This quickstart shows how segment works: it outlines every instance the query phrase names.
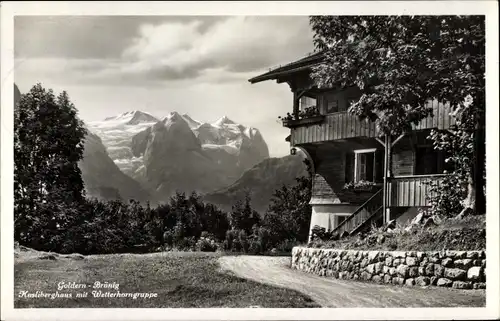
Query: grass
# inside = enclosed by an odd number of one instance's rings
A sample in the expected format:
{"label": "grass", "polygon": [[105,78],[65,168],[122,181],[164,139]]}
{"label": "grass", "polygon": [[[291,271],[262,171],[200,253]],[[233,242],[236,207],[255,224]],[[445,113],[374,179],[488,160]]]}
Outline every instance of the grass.
{"label": "grass", "polygon": [[[32,255],[26,259],[18,253],[15,264],[15,308],[190,308],[226,307],[237,308],[251,307],[280,308],[319,307],[310,298],[292,290],[266,285],[236,277],[220,270],[217,260],[222,254],[217,253],[185,252],[169,252],[150,254],[121,254],[88,256],[84,258],[67,256],[48,257],[41,259]],[[120,292],[158,293],[156,298],[92,298],[92,287],[95,281],[113,283],[118,283]],[[72,294],[72,298],[18,298],[20,291],[53,293],[57,291]],[[87,285],[87,289],[65,289],[58,291],[57,286],[60,281]],[[89,292],[88,297],[75,298],[78,292]],[[112,289],[101,289],[101,291],[117,292]]]}
{"label": "grass", "polygon": [[426,228],[418,227],[406,231],[404,226],[400,226],[396,228],[391,232],[386,231],[382,228],[373,230],[363,238],[356,236],[338,240],[322,241],[315,241],[311,243],[311,247],[320,248],[332,248],[354,250],[372,250],[395,251],[439,251],[444,249],[449,250],[486,250],[485,215],[481,216],[470,216],[460,219],[451,218],[442,220],[438,225]]}

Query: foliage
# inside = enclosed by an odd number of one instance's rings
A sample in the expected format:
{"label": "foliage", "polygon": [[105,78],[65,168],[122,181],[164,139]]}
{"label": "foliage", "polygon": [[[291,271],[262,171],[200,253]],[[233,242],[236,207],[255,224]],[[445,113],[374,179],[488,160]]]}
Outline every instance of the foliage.
{"label": "foliage", "polygon": [[425,106],[428,100],[435,100],[451,106],[457,119],[457,125],[449,132],[434,132],[431,136],[437,149],[451,149],[452,155],[450,159],[456,166],[453,174],[460,180],[466,175],[469,188],[465,206],[479,213],[485,213],[485,200],[483,190],[484,181],[485,133],[485,16],[466,15],[462,16],[314,16],[309,19],[314,33],[314,43],[317,50],[324,53],[324,61],[313,69],[313,77],[319,87],[359,87],[362,96],[351,104],[349,111],[361,117],[376,120],[381,134],[398,135],[411,130],[411,126],[431,114],[431,108]]}
{"label": "foliage", "polygon": [[[73,208],[80,203],[84,195],[83,182],[78,164],[83,156],[83,144],[86,131],[82,122],[78,119],[76,110],[65,91],[56,97],[52,90],[47,90],[38,84],[31,88],[29,93],[21,95],[19,102],[15,107],[14,116],[14,215],[15,221],[14,226],[16,239],[28,244],[36,242],[37,238],[43,236],[46,242],[52,243],[51,238],[56,236],[60,231],[70,226],[75,218],[67,209]],[[32,225],[36,229],[27,229]]]}
{"label": "foliage", "polygon": [[377,184],[373,182],[368,181],[360,180],[361,181],[353,182],[352,181],[345,184],[343,188],[345,190],[371,190],[377,186]]}
{"label": "foliage", "polygon": [[308,107],[303,110],[299,111],[299,112],[296,119],[295,117],[288,112],[285,116],[278,116],[278,119],[285,121],[297,120],[304,119],[320,115],[319,108],[315,106],[310,106],[312,107]]}
{"label": "foliage", "polygon": [[260,223],[260,218],[259,213],[252,209],[251,204],[251,199],[249,193],[247,193],[243,202],[239,201],[233,206],[232,211],[230,215],[230,225],[233,230],[243,230],[247,233],[251,233],[253,225]]}
{"label": "foliage", "polygon": [[267,227],[271,232],[272,243],[277,244],[285,240],[292,240],[305,241],[308,239],[311,210],[310,202],[312,185],[311,166],[308,160],[304,160],[308,169],[309,177],[300,177],[296,179],[297,184],[290,186],[283,186],[274,193],[264,218],[263,226]]}
{"label": "foliage", "polygon": [[282,247],[307,238],[310,209],[308,203],[311,191],[311,178],[298,178],[296,186],[283,188],[277,191],[266,220],[262,221],[258,213],[252,209],[250,194],[246,195],[244,201],[235,204],[231,213],[226,213],[213,204],[205,203],[198,194],[177,193],[166,203],[152,208],[149,204],[143,205],[133,200],[127,203],[121,200],[103,201],[84,198],[81,175],[77,164],[82,156],[85,129],[76,116],[76,110],[64,92],[56,99],[52,93],[37,85],[27,94],[22,96],[16,108],[15,163],[15,242],[39,250],[67,253],[97,254],[106,253],[147,252],[162,249],[213,251],[223,248],[229,251],[263,254],[275,247]]}
{"label": "foliage", "polygon": [[429,227],[422,227],[411,228],[399,224],[392,229],[383,228],[373,228],[366,234],[347,237],[348,238],[325,240],[315,240],[307,246],[318,248],[330,248],[352,250],[373,250],[392,251],[396,250],[407,251],[440,251],[444,249],[463,250],[484,250],[486,246],[485,219],[485,215],[477,215],[460,219],[454,218],[446,218],[440,221],[438,225]]}
{"label": "foliage", "polygon": [[339,239],[339,234],[332,231],[326,231],[326,229],[317,225],[315,225],[312,230],[311,233],[311,240],[309,241],[315,241],[320,240],[322,241],[335,240]]}

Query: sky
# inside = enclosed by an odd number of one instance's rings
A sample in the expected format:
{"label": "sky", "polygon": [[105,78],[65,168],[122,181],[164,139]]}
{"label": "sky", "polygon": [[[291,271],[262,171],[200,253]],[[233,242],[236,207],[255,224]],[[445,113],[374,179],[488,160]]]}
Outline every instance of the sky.
{"label": "sky", "polygon": [[213,122],[224,116],[244,125],[259,128],[269,147],[271,158],[289,154],[289,146],[285,139],[290,132],[278,122],[278,117],[292,110],[292,94],[288,85],[269,81],[250,85],[248,79],[265,72],[270,68],[296,60],[313,51],[312,32],[306,16],[16,16],[14,22],[15,69],[14,78],[21,92],[26,92],[37,82],[57,93],[66,90],[79,112],[79,117],[86,122],[95,121],[133,110],[140,110],[161,118],[171,112],[186,113],[198,121]]}

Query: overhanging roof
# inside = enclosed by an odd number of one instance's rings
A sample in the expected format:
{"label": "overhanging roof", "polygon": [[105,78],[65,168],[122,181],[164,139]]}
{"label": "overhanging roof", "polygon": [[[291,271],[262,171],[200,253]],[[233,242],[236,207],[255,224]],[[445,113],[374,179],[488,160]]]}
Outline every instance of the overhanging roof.
{"label": "overhanging roof", "polygon": [[313,66],[318,64],[322,61],[324,56],[322,52],[318,52],[312,54],[308,56],[287,64],[283,66],[278,67],[256,77],[249,79],[249,82],[253,84],[264,81],[278,78],[285,75],[290,74],[304,70],[308,70]]}

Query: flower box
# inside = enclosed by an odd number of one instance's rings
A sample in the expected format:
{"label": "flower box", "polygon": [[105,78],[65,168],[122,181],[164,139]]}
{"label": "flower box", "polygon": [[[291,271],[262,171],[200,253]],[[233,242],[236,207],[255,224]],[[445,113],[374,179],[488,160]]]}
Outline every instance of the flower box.
{"label": "flower box", "polygon": [[291,128],[305,125],[309,125],[322,123],[325,117],[324,115],[317,115],[319,116],[314,116],[301,119],[297,120],[283,120],[283,126],[286,127]]}

